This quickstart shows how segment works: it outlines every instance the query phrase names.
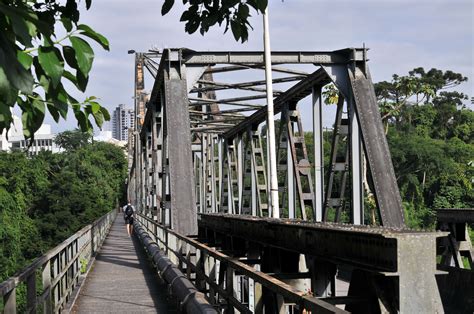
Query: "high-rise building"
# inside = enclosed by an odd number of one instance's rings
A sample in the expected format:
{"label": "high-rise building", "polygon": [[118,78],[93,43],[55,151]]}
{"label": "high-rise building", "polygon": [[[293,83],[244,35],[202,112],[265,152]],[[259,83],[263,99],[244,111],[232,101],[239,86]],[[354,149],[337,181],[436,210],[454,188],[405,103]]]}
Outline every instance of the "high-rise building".
{"label": "high-rise building", "polygon": [[112,137],[118,140],[124,141],[128,141],[128,129],[134,127],[134,110],[127,108],[124,104],[120,104],[113,112],[112,121]]}

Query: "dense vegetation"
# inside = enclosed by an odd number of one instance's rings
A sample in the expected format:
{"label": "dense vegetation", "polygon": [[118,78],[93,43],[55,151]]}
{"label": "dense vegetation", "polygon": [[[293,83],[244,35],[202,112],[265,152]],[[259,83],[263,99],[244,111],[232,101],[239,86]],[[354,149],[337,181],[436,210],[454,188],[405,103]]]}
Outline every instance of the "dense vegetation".
{"label": "dense vegetation", "polygon": [[466,106],[468,99],[466,95],[449,89],[468,80],[458,73],[433,69],[427,72],[422,68],[415,68],[406,76],[394,76],[392,82],[381,82],[375,86],[382,112],[398,183],[405,206],[409,225],[413,227],[434,227],[434,208],[474,208],[474,112]]}
{"label": "dense vegetation", "polygon": [[68,237],[83,226],[93,221],[116,206],[117,202],[122,201],[126,169],[126,162],[123,150],[111,144],[100,142],[90,143],[88,135],[82,135],[78,132],[65,132],[57,139],[68,149],[61,153],[53,154],[49,152],[43,152],[36,156],[28,157],[24,152],[0,153],[0,222],[0,277],[1,282],[31,260]]}

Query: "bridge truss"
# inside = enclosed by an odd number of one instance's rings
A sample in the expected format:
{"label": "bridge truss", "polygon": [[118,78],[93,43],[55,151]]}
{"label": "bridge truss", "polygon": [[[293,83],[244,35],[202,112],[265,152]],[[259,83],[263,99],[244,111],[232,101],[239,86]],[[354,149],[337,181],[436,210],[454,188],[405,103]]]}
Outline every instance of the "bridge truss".
{"label": "bridge truss", "polygon": [[[135,110],[138,114],[130,154],[133,159],[128,182],[129,197],[143,215],[140,221],[146,233],[171,255],[193,282],[220,309],[230,312],[278,312],[311,310],[318,304],[328,312],[340,311],[333,304],[344,304],[347,310],[360,313],[397,312],[409,313],[443,311],[436,281],[436,239],[445,234],[437,232],[413,232],[405,228],[403,209],[367,63],[367,48],[351,49],[326,52],[272,52],[272,62],[276,123],[279,193],[282,220],[271,219],[266,150],[266,107],[260,102],[266,97],[262,72],[264,61],[262,52],[198,52],[187,49],[167,49],[162,52],[137,53]],[[323,87],[332,83],[336,88],[338,97],[332,132],[323,132]],[[357,226],[366,223],[364,205],[369,185],[377,210],[377,227]],[[351,274],[348,296],[336,296],[336,275],[346,271]],[[148,97],[144,92],[145,68],[155,81]],[[296,298],[288,289],[322,298],[316,302]],[[263,274],[291,287],[279,289],[256,275]],[[311,111],[311,133],[304,133],[302,117]],[[329,149],[329,161],[324,160],[324,149]],[[423,250],[423,258],[416,254]]]}

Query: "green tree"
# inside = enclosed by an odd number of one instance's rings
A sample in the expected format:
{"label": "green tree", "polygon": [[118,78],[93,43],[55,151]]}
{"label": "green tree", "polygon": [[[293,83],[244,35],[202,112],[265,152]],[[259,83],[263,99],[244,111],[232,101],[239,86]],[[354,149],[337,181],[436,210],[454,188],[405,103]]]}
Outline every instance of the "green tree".
{"label": "green tree", "polygon": [[437,97],[439,92],[444,89],[451,88],[467,81],[467,77],[449,70],[445,71],[433,68],[427,72],[421,67],[411,70],[407,76],[401,76],[394,74],[391,82],[384,81],[374,84],[375,90],[378,100],[383,121],[387,130],[390,122],[396,127],[404,124],[401,120],[407,116],[405,114],[407,107],[431,103],[433,99]]}
{"label": "green tree", "polygon": [[[94,53],[87,39],[92,39],[108,51],[109,44],[106,38],[85,24],[79,24],[79,11],[77,1],[73,0],[62,1],[58,0],[32,1],[1,0],[0,5],[0,72],[0,133],[9,128],[12,122],[11,108],[18,104],[22,112],[23,130],[26,137],[32,137],[42,123],[47,110],[57,122],[61,118],[65,119],[71,107],[82,131],[90,130],[92,125],[89,119],[91,115],[100,128],[104,120],[109,120],[110,116],[106,109],[98,104],[95,97],[88,97],[82,103],[73,98],[63,85],[64,79],[69,80],[79,91],[85,91],[94,57]],[[86,0],[86,9],[90,8],[91,0]]]}
{"label": "green tree", "polygon": [[60,147],[68,151],[77,149],[86,145],[90,143],[92,139],[92,134],[88,132],[83,132],[77,129],[75,130],[71,130],[60,133],[55,137],[54,142]]}
{"label": "green tree", "polygon": [[67,238],[73,233],[115,207],[118,200],[123,200],[127,165],[123,150],[111,144],[98,142],[86,144],[61,153],[42,152],[38,155],[29,157],[23,152],[0,152],[0,222],[0,242],[0,279],[5,279],[47,250]]}

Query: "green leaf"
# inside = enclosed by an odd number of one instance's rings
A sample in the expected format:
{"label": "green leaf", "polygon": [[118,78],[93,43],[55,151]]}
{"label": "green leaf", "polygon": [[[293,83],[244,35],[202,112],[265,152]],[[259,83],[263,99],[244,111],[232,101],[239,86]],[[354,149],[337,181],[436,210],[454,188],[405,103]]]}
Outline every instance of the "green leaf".
{"label": "green leaf", "polygon": [[102,46],[105,50],[109,51],[109,43],[107,39],[102,35],[96,32],[91,28],[85,24],[81,24],[77,26],[77,29],[81,30],[80,34],[81,34],[90,38],[94,40]]}
{"label": "green leaf", "polygon": [[11,110],[9,105],[4,103],[0,100],[0,133],[3,133],[3,130],[8,130],[10,127],[12,122],[13,122]]}
{"label": "green leaf", "polygon": [[170,11],[174,4],[174,0],[165,0],[161,10],[161,14],[164,15],[166,14]]}
{"label": "green leaf", "polygon": [[89,77],[82,74],[83,73],[79,71],[78,70],[76,74],[77,82],[77,86],[80,91],[85,92],[88,82]]}
{"label": "green leaf", "polygon": [[60,116],[58,109],[53,105],[48,103],[47,105],[48,111],[51,115],[52,116],[56,123],[59,122]]}
{"label": "green leaf", "polygon": [[31,94],[33,90],[33,86],[34,80],[31,72],[26,70],[20,63],[17,59],[15,51],[10,42],[4,38],[2,32],[0,32],[0,68],[3,68],[6,79],[8,80],[13,87],[27,94]]}
{"label": "green leaf", "polygon": [[104,118],[102,114],[102,113],[98,112],[100,113],[94,113],[93,116],[96,123],[99,128],[101,128],[103,124],[104,120]]}
{"label": "green leaf", "polygon": [[[50,88],[47,93],[46,96],[46,100],[53,103],[55,108],[59,111],[60,115],[65,119],[66,119],[69,107],[68,102],[69,104],[70,96],[65,90],[62,84],[60,83],[57,87],[56,89]],[[73,77],[70,79],[75,79],[75,78],[71,73],[66,71],[65,73],[65,77],[67,77],[71,75]]]}
{"label": "green leaf", "polygon": [[32,37],[30,35],[29,28],[26,21],[16,15],[15,15],[10,16],[10,17],[15,35],[16,35],[19,42],[26,47],[32,47],[32,45],[31,41]]}
{"label": "green leaf", "polygon": [[92,0],[88,0],[84,1],[86,2],[86,9],[89,10],[91,6]]}
{"label": "green leaf", "polygon": [[43,122],[45,114],[45,104],[43,100],[38,97],[40,96],[34,93],[35,99],[27,98],[27,100],[19,103],[23,111],[22,116],[23,128],[23,132],[26,138],[32,138],[35,132],[39,129]]}
{"label": "green leaf", "polygon": [[268,5],[268,0],[256,0],[259,10],[263,13],[266,9]]}
{"label": "green leaf", "polygon": [[78,122],[78,126],[80,127],[81,131],[86,132],[90,130],[91,128],[91,124],[87,117],[85,113],[79,109],[78,109],[74,111],[75,116]]}
{"label": "green leaf", "polygon": [[29,54],[19,50],[17,53],[17,57],[18,61],[22,64],[25,69],[30,69],[33,61],[33,57]]}
{"label": "green leaf", "polygon": [[[5,15],[10,17],[15,16],[30,22],[34,24],[35,28],[38,28],[42,33],[46,35],[50,35],[51,30],[48,24],[39,19],[37,14],[31,10],[31,8],[27,6],[23,3],[19,2],[20,4],[16,7],[4,5],[3,3],[0,3],[0,12],[4,13]],[[31,30],[31,26],[29,26],[30,32]]]}
{"label": "green leaf", "polygon": [[73,26],[71,20],[69,18],[63,17],[62,16],[61,21],[62,23],[67,32],[71,32]]}
{"label": "green leaf", "polygon": [[70,67],[75,69],[79,69],[75,56],[75,52],[73,47],[69,46],[63,46],[62,48],[64,57],[67,63]]}
{"label": "green leaf", "polygon": [[18,90],[12,87],[6,76],[5,72],[1,67],[0,69],[0,102],[10,107],[13,106],[16,101],[17,96],[18,94]]}
{"label": "green leaf", "polygon": [[200,24],[199,20],[195,19],[190,19],[185,25],[185,31],[189,33],[189,34],[193,34],[198,28]]}
{"label": "green leaf", "polygon": [[101,107],[100,110],[102,113],[104,117],[105,121],[110,121],[110,115],[108,111],[105,107]]}
{"label": "green leaf", "polygon": [[232,20],[230,24],[231,24],[231,29],[235,39],[237,42],[240,39],[241,35],[241,26],[236,20]]}
{"label": "green leaf", "polygon": [[90,103],[91,107],[92,113],[98,113],[100,111],[101,105],[100,107],[99,103],[91,101]]}
{"label": "green leaf", "polygon": [[50,77],[54,87],[56,87],[60,81],[64,70],[64,61],[60,60],[58,56],[59,52],[57,48],[48,46],[40,46],[38,53],[38,59],[41,66],[45,73]]}
{"label": "green leaf", "polygon": [[238,13],[236,14],[240,17],[238,18],[244,19],[248,18],[249,14],[249,8],[248,6],[244,4],[240,4],[238,8]]}
{"label": "green leaf", "polygon": [[191,14],[190,12],[186,10],[186,11],[183,12],[180,19],[181,22],[189,20],[191,18]]}
{"label": "green leaf", "polygon": [[75,76],[70,72],[66,70],[63,73],[63,77],[64,77],[74,84],[76,87],[77,85],[77,81],[76,76]]}
{"label": "green leaf", "polygon": [[75,58],[80,71],[86,76],[87,76],[91,68],[94,57],[94,53],[92,49],[88,43],[79,37],[71,36],[70,40],[75,52]]}

